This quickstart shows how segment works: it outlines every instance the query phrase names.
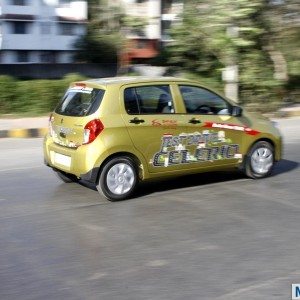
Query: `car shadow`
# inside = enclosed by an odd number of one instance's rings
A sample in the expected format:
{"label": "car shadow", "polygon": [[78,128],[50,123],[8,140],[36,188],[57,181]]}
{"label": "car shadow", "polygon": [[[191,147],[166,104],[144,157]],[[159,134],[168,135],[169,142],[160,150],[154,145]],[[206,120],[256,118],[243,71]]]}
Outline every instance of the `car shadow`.
{"label": "car shadow", "polygon": [[[247,178],[244,174],[238,171],[229,171],[223,172],[217,171],[219,172],[210,172],[183,176],[161,181],[146,182],[141,184],[136,194],[136,197],[145,196],[153,193],[177,189],[209,185],[209,184],[225,182],[230,181],[236,181]],[[289,172],[298,167],[299,163],[291,160],[282,159],[275,165],[271,177],[280,175],[284,173]]]}
{"label": "car shadow", "polygon": [[272,176],[276,176],[281,174],[284,173],[292,171],[292,170],[297,168],[299,165],[299,163],[297,162],[285,159],[283,159],[276,163],[276,164],[272,173]]}
{"label": "car shadow", "polygon": [[[232,181],[236,181],[247,178],[244,174],[238,171],[221,171],[201,173],[197,174],[180,176],[172,178],[165,179],[155,180],[148,182],[142,182],[139,186],[135,194],[134,198],[144,196],[158,192],[169,191],[176,189],[188,188],[190,187],[203,186],[211,184]],[[283,159],[276,164],[272,173],[271,177],[280,175],[284,173],[289,172],[298,167],[299,163],[297,162],[285,159]],[[81,180],[77,183],[87,188],[97,191],[96,186],[93,184],[86,181]]]}
{"label": "car shadow", "polygon": [[136,197],[145,196],[154,193],[173,190],[196,187],[199,186],[203,186],[215,183],[225,182],[235,180],[243,179],[246,177],[242,173],[233,171],[234,172],[209,172],[182,176],[173,178],[165,179],[158,181],[158,180],[147,182],[142,182],[137,190]]}

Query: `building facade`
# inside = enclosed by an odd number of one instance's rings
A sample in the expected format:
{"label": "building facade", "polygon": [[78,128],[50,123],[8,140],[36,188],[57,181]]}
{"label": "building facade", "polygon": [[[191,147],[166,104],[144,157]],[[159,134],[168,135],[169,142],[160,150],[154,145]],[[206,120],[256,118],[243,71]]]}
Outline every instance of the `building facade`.
{"label": "building facade", "polygon": [[75,40],[81,35],[85,34],[87,19],[87,1],[56,0],[0,0],[0,64],[30,63],[69,63],[73,61],[74,47]]}
{"label": "building facade", "polygon": [[157,56],[161,47],[162,47],[167,43],[171,41],[170,30],[175,23],[180,21],[180,15],[183,11],[183,0],[120,0],[120,3],[124,8],[126,15],[143,19],[147,22],[144,29],[138,32],[127,32],[127,37],[128,41],[127,46],[127,50],[124,54],[124,58],[125,64],[129,64],[132,62],[146,62]]}

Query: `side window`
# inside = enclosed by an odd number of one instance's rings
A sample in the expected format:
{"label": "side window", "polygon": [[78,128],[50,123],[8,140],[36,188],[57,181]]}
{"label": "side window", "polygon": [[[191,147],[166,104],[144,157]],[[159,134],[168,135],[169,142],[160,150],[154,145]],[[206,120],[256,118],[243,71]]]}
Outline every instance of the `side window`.
{"label": "side window", "polygon": [[187,114],[211,114],[224,115],[228,115],[230,110],[230,105],[226,101],[216,94],[203,88],[198,87],[194,86],[188,86],[180,85],[179,87],[185,106]]}
{"label": "side window", "polygon": [[156,85],[154,86],[145,86],[133,87],[125,89],[124,94],[125,108],[128,114],[167,114],[174,113],[174,109],[173,102],[169,86],[167,85]]}

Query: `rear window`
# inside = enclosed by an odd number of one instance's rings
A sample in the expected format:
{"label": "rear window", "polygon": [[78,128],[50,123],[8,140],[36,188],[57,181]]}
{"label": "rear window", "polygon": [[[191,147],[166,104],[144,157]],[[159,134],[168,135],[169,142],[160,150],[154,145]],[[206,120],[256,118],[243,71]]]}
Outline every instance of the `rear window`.
{"label": "rear window", "polygon": [[105,91],[101,89],[96,89],[87,87],[81,88],[83,87],[72,87],[67,91],[62,100],[55,110],[55,112],[62,115],[71,116],[87,116],[96,112],[99,107],[103,97]]}

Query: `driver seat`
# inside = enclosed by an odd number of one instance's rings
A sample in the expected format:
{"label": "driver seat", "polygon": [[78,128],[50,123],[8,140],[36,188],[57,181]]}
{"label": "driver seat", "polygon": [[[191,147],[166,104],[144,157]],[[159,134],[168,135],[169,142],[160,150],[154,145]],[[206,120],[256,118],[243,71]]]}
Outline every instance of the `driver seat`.
{"label": "driver seat", "polygon": [[171,107],[169,105],[169,101],[171,101],[170,96],[166,94],[161,94],[159,98],[156,110],[156,113],[171,113],[172,111]]}

